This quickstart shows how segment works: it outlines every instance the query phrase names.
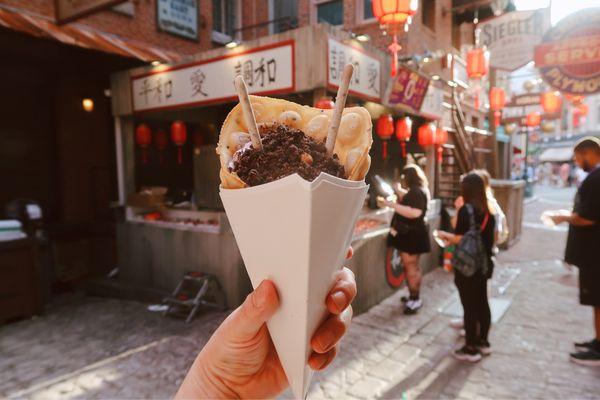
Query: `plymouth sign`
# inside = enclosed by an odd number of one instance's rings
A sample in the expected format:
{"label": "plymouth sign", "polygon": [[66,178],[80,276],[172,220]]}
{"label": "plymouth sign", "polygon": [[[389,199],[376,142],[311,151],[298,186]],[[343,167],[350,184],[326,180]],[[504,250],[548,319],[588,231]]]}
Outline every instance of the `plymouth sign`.
{"label": "plymouth sign", "polygon": [[600,8],[590,8],[575,13],[563,19],[545,35],[543,43],[535,47],[535,63],[543,79],[551,86],[559,91],[576,95],[589,95],[600,92]]}
{"label": "plymouth sign", "polygon": [[511,12],[484,21],[480,24],[481,32],[481,43],[486,46],[490,52],[490,66],[504,70],[513,71],[529,63],[533,57],[535,45],[540,43],[544,34],[550,26],[550,15],[549,8],[543,9]]}

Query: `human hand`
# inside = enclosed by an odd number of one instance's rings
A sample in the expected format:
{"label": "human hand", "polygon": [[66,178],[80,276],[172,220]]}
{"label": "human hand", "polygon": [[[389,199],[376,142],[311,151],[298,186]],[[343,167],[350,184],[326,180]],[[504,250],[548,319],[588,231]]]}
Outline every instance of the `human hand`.
{"label": "human hand", "polygon": [[555,215],[548,216],[553,222],[556,226],[557,225],[567,221],[567,216],[559,214]]}
{"label": "human hand", "polygon": [[[276,311],[279,305],[278,293],[273,283],[265,279],[228,318],[219,327],[199,354],[186,376],[176,396],[177,399],[198,398],[271,398],[276,396],[288,386],[288,382],[265,323]],[[326,368],[336,356],[338,343],[345,333],[352,319],[352,309],[350,305],[356,294],[356,285],[354,275],[348,268],[344,268],[336,273],[334,284],[325,301],[327,309],[330,314],[317,329],[311,340],[312,353],[307,364],[314,370],[320,370]],[[353,255],[350,247],[347,258]]]}
{"label": "human hand", "polygon": [[388,207],[388,203],[389,203],[385,198],[381,196],[377,196],[377,204],[379,208],[383,208]]}

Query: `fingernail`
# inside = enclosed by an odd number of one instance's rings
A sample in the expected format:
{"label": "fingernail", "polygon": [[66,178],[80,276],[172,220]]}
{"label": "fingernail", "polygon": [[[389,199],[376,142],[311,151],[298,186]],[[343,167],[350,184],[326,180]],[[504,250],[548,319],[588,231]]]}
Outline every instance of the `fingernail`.
{"label": "fingernail", "polygon": [[346,305],[347,301],[345,293],[342,291],[335,291],[331,296],[332,300],[337,307],[340,312]]}
{"label": "fingernail", "polygon": [[256,289],[253,294],[252,297],[252,301],[253,305],[257,308],[261,308],[266,304],[267,298],[267,291],[265,287],[265,282],[263,281]]}

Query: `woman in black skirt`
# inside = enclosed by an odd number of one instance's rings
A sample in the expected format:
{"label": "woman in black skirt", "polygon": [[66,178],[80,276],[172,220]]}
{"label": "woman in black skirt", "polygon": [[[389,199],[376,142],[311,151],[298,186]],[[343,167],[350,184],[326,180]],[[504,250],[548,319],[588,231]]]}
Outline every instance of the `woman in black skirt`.
{"label": "woman in black skirt", "polygon": [[390,233],[387,239],[388,246],[394,247],[400,252],[400,256],[405,269],[410,297],[403,299],[405,306],[404,313],[413,315],[423,305],[420,296],[420,289],[422,274],[419,264],[419,255],[430,251],[430,245],[428,229],[425,219],[430,197],[427,180],[421,168],[414,164],[410,164],[404,167],[401,177],[401,188],[395,188],[398,199],[397,203],[391,202],[382,198],[378,198],[379,205],[393,208],[395,212],[391,224]]}

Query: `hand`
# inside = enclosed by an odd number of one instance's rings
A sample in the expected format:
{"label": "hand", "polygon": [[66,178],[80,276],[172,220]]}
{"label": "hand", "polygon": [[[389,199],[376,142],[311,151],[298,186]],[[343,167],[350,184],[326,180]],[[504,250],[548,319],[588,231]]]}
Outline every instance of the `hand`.
{"label": "hand", "polygon": [[557,225],[567,221],[568,219],[568,217],[564,215],[556,214],[558,215],[554,215],[550,216],[550,219]]}
{"label": "hand", "polygon": [[447,232],[439,230],[437,232],[439,238],[441,238],[445,243],[447,247],[448,243],[449,245],[451,240],[454,236],[454,234]]}
{"label": "hand", "polygon": [[[271,281],[265,279],[228,318],[219,327],[199,354],[189,371],[176,396],[177,399],[198,398],[271,398],[276,396],[288,386],[288,382],[265,323],[276,311],[279,305],[277,290]],[[314,370],[320,370],[326,368],[336,356],[338,343],[348,328],[352,315],[351,303],[356,294],[356,285],[353,273],[346,267],[336,273],[335,281],[325,301],[330,315],[317,329],[311,340],[312,353],[307,364]],[[353,255],[350,247],[347,258]]]}
{"label": "hand", "polygon": [[456,198],[454,204],[456,210],[458,210],[463,207],[464,203],[464,198],[461,196],[460,196]]}
{"label": "hand", "polygon": [[377,204],[379,208],[384,208],[389,206],[389,202],[383,197],[381,196],[377,196]]}

